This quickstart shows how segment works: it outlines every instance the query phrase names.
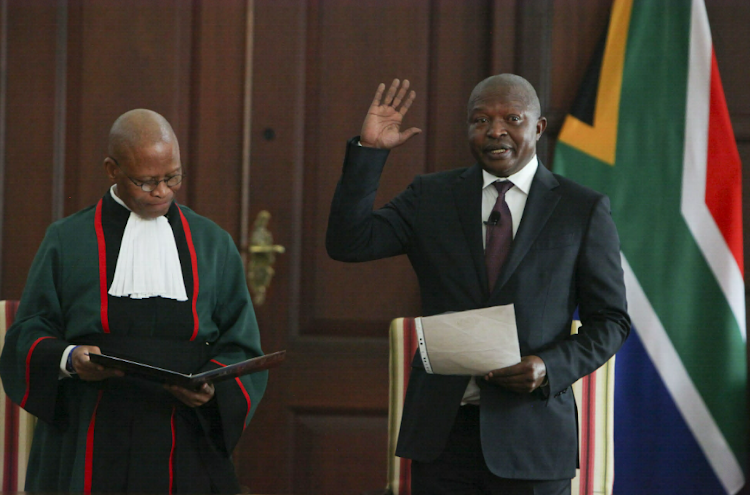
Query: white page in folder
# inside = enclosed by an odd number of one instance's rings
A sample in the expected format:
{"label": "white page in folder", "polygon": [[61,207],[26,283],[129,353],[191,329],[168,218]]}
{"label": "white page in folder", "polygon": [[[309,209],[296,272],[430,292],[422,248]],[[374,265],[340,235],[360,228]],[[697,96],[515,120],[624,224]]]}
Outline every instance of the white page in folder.
{"label": "white page in folder", "polygon": [[422,361],[428,373],[450,375],[468,375],[481,376],[491,371],[519,363],[521,359],[514,308],[513,304],[424,317],[414,319]]}

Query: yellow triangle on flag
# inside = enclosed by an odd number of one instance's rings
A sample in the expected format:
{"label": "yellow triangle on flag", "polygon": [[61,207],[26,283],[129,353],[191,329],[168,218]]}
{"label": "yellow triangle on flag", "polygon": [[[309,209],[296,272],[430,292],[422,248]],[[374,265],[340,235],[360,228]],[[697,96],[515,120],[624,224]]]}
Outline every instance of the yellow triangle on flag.
{"label": "yellow triangle on flag", "polygon": [[559,136],[559,140],[610,165],[615,163],[620,96],[625,55],[632,5],[632,0],[616,0],[614,4],[602,62],[593,122],[593,127],[571,115],[567,116]]}

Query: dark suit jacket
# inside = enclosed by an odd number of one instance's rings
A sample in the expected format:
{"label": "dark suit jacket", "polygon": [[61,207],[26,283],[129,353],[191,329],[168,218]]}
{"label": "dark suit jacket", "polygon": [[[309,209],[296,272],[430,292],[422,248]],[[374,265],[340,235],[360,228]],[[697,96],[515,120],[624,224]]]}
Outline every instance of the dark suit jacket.
{"label": "dark suit jacket", "polygon": [[[416,177],[410,186],[381,210],[371,211],[388,151],[359,147],[354,139],[348,143],[344,168],[332,203],[326,241],[330,257],[343,261],[364,261],[407,253],[419,280],[424,316],[514,303],[522,355],[540,356],[547,366],[549,396],[539,393],[520,395],[481,381],[481,439],[485,460],[492,473],[505,478],[554,480],[574,477],[577,460],[577,427],[575,401],[570,386],[578,379],[600,367],[619,349],[630,331],[617,232],[609,211],[609,198],[548,171],[540,164],[533,181],[520,225],[493,293],[489,292],[483,253],[481,206],[482,173],[480,165]],[[424,461],[434,460],[443,450],[470,377],[426,374],[419,360],[415,358],[406,396],[397,451],[398,456]],[[582,324],[578,336],[570,336],[571,319],[577,306]]]}

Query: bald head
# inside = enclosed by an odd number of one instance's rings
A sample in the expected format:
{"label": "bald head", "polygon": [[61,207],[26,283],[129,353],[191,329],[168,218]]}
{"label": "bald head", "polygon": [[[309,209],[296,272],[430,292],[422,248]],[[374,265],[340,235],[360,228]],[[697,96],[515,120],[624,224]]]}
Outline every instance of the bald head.
{"label": "bald head", "polygon": [[108,153],[119,161],[132,163],[139,150],[161,143],[172,147],[179,157],[179,148],[175,134],[169,122],[161,115],[153,111],[145,109],[135,109],[122,114],[113,124],[109,134]]}
{"label": "bald head", "polygon": [[538,96],[532,85],[522,77],[511,74],[500,74],[486,79],[479,83],[472,92],[468,102],[467,117],[469,144],[473,155],[487,173],[500,177],[509,177],[523,169],[536,156],[536,145],[546,127],[546,119],[541,116]]}
{"label": "bald head", "polygon": [[175,194],[180,188],[183,175],[178,142],[171,126],[164,117],[153,111],[144,109],[136,109],[125,113],[116,120],[109,131],[108,154],[104,161],[104,168],[112,183],[116,186],[114,192],[130,210],[144,218],[154,218],[166,214],[174,198]]}
{"label": "bald head", "polygon": [[533,117],[541,117],[541,108],[538,96],[533,86],[523,77],[513,74],[506,73],[488,77],[476,85],[469,98],[467,108],[467,112],[470,114],[477,100],[489,93],[493,93],[499,90],[507,90],[512,89],[516,95],[521,97],[526,105],[527,109]]}

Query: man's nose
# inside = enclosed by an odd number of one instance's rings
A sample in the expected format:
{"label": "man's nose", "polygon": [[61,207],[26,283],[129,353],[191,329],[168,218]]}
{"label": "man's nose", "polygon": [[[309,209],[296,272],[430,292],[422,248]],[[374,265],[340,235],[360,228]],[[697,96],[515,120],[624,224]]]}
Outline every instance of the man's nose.
{"label": "man's nose", "polygon": [[157,184],[156,188],[152,191],[151,192],[152,195],[159,197],[163,197],[167,195],[169,191],[169,188],[166,183],[166,180],[162,180]]}
{"label": "man's nose", "polygon": [[487,135],[495,139],[507,134],[507,130],[504,122],[500,119],[493,120],[488,128]]}

